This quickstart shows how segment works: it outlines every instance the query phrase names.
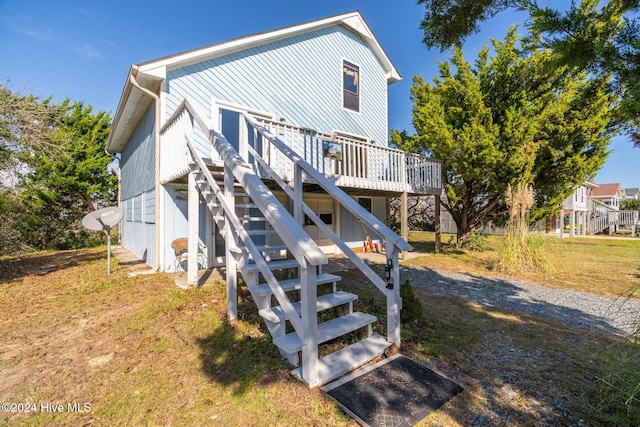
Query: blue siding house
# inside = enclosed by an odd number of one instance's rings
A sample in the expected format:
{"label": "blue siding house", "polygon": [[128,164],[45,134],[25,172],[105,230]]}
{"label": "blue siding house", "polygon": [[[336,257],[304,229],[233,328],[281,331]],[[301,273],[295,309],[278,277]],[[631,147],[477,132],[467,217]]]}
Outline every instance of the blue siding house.
{"label": "blue siding house", "polygon": [[[131,66],[107,143],[107,151],[121,154],[121,205],[126,213],[121,230],[122,244],[159,271],[187,270],[188,282],[196,285],[199,269],[226,265],[229,318],[236,317],[238,271],[246,282],[279,350],[298,370],[298,376],[312,386],[323,384],[375,357],[390,344],[399,345],[399,254],[411,247],[386,226],[389,198],[420,194],[440,195],[440,162],[388,148],[388,86],[402,79],[358,11],[239,38]],[[352,302],[357,296],[336,290],[340,277],[322,272],[328,253],[344,252],[387,297],[387,337],[371,335],[358,346],[333,359],[318,358],[317,344],[377,321],[373,316],[352,312]],[[385,249],[389,268],[386,278],[375,274],[354,252],[362,249],[367,235]],[[350,313],[327,325],[317,322],[317,311],[347,304]],[[333,283],[334,291],[327,296],[316,293],[318,283]],[[294,278],[279,282],[272,271],[290,269]],[[188,241],[185,258],[176,253],[174,241]],[[300,289],[300,300],[291,302],[289,290]],[[285,332],[286,320],[293,326],[294,333]],[[342,358],[351,362],[337,363]]]}

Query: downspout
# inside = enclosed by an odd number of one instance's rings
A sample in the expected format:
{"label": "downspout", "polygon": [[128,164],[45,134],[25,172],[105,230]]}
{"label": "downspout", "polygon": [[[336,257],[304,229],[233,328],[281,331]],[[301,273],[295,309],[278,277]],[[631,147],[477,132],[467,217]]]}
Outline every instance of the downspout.
{"label": "downspout", "polygon": [[[121,179],[120,160],[116,154],[112,154],[107,150],[107,146],[105,144],[104,152],[115,161],[117,161],[116,178],[117,176],[117,200],[116,198],[117,207],[121,208]],[[118,242],[121,243],[121,233],[120,224],[118,224]]]}
{"label": "downspout", "polygon": [[107,146],[105,144],[104,152],[115,161],[117,161],[118,164],[116,172],[117,180],[117,197],[116,202],[118,207],[121,207],[121,196],[120,192],[121,188],[121,181],[120,164],[120,160],[117,156],[116,154],[111,153],[107,150]]}
{"label": "downspout", "polygon": [[155,266],[154,271],[159,270],[160,266],[160,119],[161,115],[160,98],[157,94],[141,86],[135,79],[134,74],[137,74],[139,69],[137,65],[132,65],[132,72],[129,77],[130,82],[137,88],[154,99],[155,103],[155,182],[155,247],[154,245],[155,258],[154,262]]}

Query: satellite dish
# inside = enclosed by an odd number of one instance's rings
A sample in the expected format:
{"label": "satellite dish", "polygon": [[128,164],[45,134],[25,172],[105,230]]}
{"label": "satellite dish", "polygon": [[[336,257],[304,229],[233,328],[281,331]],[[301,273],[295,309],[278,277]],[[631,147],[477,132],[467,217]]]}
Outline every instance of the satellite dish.
{"label": "satellite dish", "polygon": [[111,237],[110,235],[111,229],[121,221],[123,217],[123,210],[118,207],[107,207],[88,213],[82,220],[82,225],[89,230],[100,231],[106,230],[108,238],[108,274],[111,275]]}
{"label": "satellite dish", "polygon": [[121,221],[123,217],[123,210],[118,207],[107,207],[91,212],[84,217],[81,224],[86,228],[96,231],[110,231],[110,229]]}

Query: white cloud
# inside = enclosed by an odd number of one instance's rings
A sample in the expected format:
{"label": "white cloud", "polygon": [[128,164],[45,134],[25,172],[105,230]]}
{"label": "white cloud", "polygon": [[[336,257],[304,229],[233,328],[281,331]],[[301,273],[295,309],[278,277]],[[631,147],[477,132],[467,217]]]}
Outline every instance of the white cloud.
{"label": "white cloud", "polygon": [[103,56],[97,48],[88,42],[78,42],[67,39],[64,35],[46,28],[39,29],[22,25],[19,24],[18,20],[14,20],[13,25],[14,30],[29,37],[34,38],[51,45],[73,53],[83,58],[90,60],[96,60],[103,59]]}

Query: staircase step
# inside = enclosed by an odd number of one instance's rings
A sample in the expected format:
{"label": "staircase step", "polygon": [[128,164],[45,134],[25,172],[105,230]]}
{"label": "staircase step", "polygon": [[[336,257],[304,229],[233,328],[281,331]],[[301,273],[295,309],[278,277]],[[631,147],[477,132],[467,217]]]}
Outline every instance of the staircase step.
{"label": "staircase step", "polygon": [[245,216],[241,216],[237,217],[242,221],[257,222],[262,222],[266,221],[266,218],[262,216],[250,216],[246,215]]}
{"label": "staircase step", "polygon": [[[318,324],[318,344],[322,343],[349,333],[371,324],[377,320],[376,316],[360,312],[356,312],[343,316]],[[291,354],[296,353],[302,349],[302,342],[296,331],[276,338],[272,342],[286,353]]]}
{"label": "staircase step", "polygon": [[[354,294],[342,291],[339,291],[334,293],[324,295],[317,297],[317,312],[319,312],[357,300],[358,296]],[[278,306],[267,309],[259,310],[259,314],[264,318],[274,323],[278,323],[283,322],[286,318],[284,311]],[[293,302],[293,307],[299,315],[301,312],[301,301]]]}
{"label": "staircase step", "polygon": [[[268,284],[251,285],[250,290],[253,296],[267,297],[273,294]],[[300,281],[297,277],[293,279],[283,280],[278,283],[285,292],[301,289]],[[318,285],[337,282],[341,280],[341,277],[333,274],[321,274],[317,276],[317,283]],[[255,265],[250,263],[247,267]],[[257,266],[255,270],[257,272]]]}
{"label": "staircase step", "polygon": [[249,209],[253,208],[257,208],[257,205],[254,203],[236,203],[235,206],[237,208],[249,208]]}
{"label": "staircase step", "polygon": [[247,230],[247,232],[250,236],[265,235],[273,235],[277,233],[275,230],[271,229],[254,229],[252,230]]}
{"label": "staircase step", "polygon": [[287,250],[289,248],[285,245],[266,245],[262,246],[257,246],[258,250],[261,252],[270,252]]}
{"label": "staircase step", "polygon": [[[257,216],[240,216],[237,218],[241,221],[252,222],[263,222],[267,220],[263,217]],[[216,220],[224,220],[224,216],[214,216],[213,219]],[[213,206],[216,207],[218,206]]]}
{"label": "staircase step", "polygon": [[[376,334],[359,341],[340,350],[323,357],[318,360],[318,374],[320,382],[320,386],[328,383],[360,367],[382,355],[391,344],[382,336]],[[302,368],[296,368],[291,373],[298,378],[302,380]]]}
{"label": "staircase step", "polygon": [[[278,270],[290,268],[294,268],[299,267],[298,262],[294,259],[288,259],[286,260],[281,260],[267,263],[268,267],[272,270]],[[241,268],[242,273],[258,273],[259,271],[257,264],[247,264]]]}

